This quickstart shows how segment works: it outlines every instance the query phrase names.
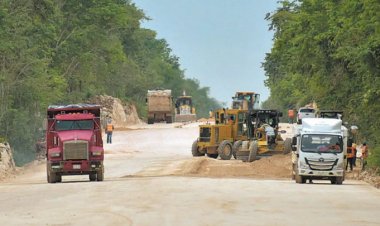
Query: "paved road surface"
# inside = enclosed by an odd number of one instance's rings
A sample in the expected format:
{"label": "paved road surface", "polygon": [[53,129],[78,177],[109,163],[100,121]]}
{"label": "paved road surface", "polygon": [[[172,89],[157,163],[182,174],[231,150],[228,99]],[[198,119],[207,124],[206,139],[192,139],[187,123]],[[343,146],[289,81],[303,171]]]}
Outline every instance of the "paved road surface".
{"label": "paved road surface", "polygon": [[380,225],[380,191],[362,182],[354,181],[345,181],[343,186],[331,185],[322,181],[314,184],[297,184],[289,179],[260,179],[240,177],[235,178],[176,176],[174,172],[182,169],[181,162],[192,161],[190,150],[191,143],[197,136],[197,127],[189,125],[182,128],[174,128],[164,125],[155,125],[146,129],[115,132],[113,144],[105,146],[106,152],[106,170],[104,182],[89,182],[86,176],[63,177],[63,183],[47,184],[44,163],[29,166],[27,171],[13,179],[0,183],[0,225],[169,225],[356,225]]}

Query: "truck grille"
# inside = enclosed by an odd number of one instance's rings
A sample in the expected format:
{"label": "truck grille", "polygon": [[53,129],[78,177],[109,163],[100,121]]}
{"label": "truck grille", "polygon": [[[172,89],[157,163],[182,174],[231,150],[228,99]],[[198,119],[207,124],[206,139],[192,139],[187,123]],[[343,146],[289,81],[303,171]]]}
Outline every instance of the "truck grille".
{"label": "truck grille", "polygon": [[325,171],[332,170],[335,164],[336,166],[338,159],[334,160],[320,159],[306,159],[305,157],[306,162],[310,167],[313,170],[318,170]]}
{"label": "truck grille", "polygon": [[66,160],[79,160],[88,159],[88,143],[87,141],[83,141],[79,140],[81,141],[70,141],[64,142],[63,147],[63,159]]}

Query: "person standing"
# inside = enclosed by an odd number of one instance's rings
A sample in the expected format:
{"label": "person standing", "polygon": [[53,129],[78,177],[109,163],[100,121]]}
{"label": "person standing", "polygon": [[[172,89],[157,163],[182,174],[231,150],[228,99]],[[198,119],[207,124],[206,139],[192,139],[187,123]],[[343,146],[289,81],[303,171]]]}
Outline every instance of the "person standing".
{"label": "person standing", "polygon": [[352,160],[353,164],[353,167],[356,167],[356,163],[357,153],[357,144],[355,143],[353,143],[352,147],[354,148],[353,151],[354,151],[354,155]]}
{"label": "person standing", "polygon": [[347,150],[347,157],[346,170],[346,172],[349,164],[350,166],[350,171],[353,171],[353,159],[354,155],[355,151],[354,153],[354,148],[352,144],[352,140],[351,143],[349,140]]}
{"label": "person standing", "polygon": [[364,142],[361,149],[362,153],[362,170],[364,170],[366,165],[367,165],[368,151],[368,145],[367,147],[366,142]]}
{"label": "person standing", "polygon": [[288,112],[288,116],[289,124],[293,124],[293,119],[294,121],[295,114],[293,109],[289,109]]}
{"label": "person standing", "polygon": [[111,120],[108,120],[108,122],[106,126],[106,130],[105,130],[107,137],[107,143],[111,144],[112,142],[112,135],[114,128],[113,123],[112,125]]}

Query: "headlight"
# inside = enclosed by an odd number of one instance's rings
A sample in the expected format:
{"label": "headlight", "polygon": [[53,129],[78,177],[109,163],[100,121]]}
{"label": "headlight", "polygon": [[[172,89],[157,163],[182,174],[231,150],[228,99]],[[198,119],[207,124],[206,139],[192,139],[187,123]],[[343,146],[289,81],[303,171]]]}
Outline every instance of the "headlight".
{"label": "headlight", "polygon": [[50,156],[53,157],[60,157],[60,152],[54,152],[50,153]]}
{"label": "headlight", "polygon": [[94,156],[98,156],[102,155],[102,151],[93,151],[92,154]]}
{"label": "headlight", "polygon": [[305,162],[301,161],[300,162],[300,168],[303,169],[308,169],[309,168],[307,164]]}
{"label": "headlight", "polygon": [[344,163],[345,162],[341,162],[337,164],[336,169],[340,169],[339,170],[343,169]]}

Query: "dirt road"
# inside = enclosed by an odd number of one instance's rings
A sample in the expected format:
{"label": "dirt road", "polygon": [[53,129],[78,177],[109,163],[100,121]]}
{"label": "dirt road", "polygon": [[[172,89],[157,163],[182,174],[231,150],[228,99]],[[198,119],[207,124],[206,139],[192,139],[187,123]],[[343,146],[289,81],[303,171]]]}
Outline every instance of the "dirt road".
{"label": "dirt road", "polygon": [[184,225],[378,225],[380,221],[378,210],[380,206],[380,191],[364,183],[356,181],[346,181],[340,186],[318,181],[314,184],[297,184],[290,180],[290,156],[284,155],[261,159],[252,163],[243,163],[236,160],[226,161],[210,159],[205,157],[193,158],[190,151],[191,143],[197,136],[197,126],[189,125],[179,128],[172,128],[177,125],[154,124],[138,130],[116,131],[113,138],[114,144],[106,145],[105,182],[89,182],[88,177],[82,176],[63,177],[63,183],[47,184],[44,162],[29,166],[26,171],[14,178],[0,183],[0,225]]}

